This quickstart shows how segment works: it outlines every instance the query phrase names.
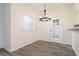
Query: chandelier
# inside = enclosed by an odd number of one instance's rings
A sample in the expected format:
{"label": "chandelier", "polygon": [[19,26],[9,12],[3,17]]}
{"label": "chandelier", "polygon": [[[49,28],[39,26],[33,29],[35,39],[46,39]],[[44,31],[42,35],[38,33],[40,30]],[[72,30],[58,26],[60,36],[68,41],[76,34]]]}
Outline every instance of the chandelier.
{"label": "chandelier", "polygon": [[52,19],[48,17],[47,18],[46,9],[46,4],[44,4],[44,13],[43,17],[40,17],[39,20],[42,21],[48,21]]}

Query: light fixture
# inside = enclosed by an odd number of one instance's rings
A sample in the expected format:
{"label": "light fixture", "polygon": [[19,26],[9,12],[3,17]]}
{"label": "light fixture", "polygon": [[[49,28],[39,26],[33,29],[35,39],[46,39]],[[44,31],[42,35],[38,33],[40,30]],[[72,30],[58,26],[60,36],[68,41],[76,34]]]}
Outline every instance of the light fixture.
{"label": "light fixture", "polygon": [[52,19],[48,17],[47,18],[46,11],[46,4],[44,2],[44,13],[43,17],[40,17],[39,20],[42,21],[48,21]]}

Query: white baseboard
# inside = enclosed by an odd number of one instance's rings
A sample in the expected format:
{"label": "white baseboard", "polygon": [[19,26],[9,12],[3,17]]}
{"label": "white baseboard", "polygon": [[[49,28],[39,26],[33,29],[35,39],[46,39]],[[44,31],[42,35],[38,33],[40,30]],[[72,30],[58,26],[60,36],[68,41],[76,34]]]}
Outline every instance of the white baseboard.
{"label": "white baseboard", "polygon": [[5,48],[3,48],[9,52],[12,52],[11,49]]}
{"label": "white baseboard", "polygon": [[5,49],[9,52],[13,52],[16,51],[16,50],[28,45],[33,43],[33,42],[37,41],[36,39],[35,41],[29,42],[29,43],[16,48],[10,48],[12,49],[3,48]]}
{"label": "white baseboard", "polygon": [[43,41],[54,42],[62,44],[70,45],[72,44],[63,43],[58,41],[48,40],[41,40]]}

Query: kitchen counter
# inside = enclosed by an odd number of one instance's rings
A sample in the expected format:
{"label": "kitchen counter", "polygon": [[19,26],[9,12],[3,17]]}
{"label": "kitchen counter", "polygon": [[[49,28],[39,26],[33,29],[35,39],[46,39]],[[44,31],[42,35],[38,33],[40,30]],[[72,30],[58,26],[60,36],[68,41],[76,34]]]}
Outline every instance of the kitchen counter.
{"label": "kitchen counter", "polygon": [[72,47],[74,50],[77,56],[78,55],[79,57],[79,27],[73,27],[69,29],[71,31],[72,35]]}
{"label": "kitchen counter", "polygon": [[74,27],[72,28],[68,29],[74,31],[79,31],[79,27]]}

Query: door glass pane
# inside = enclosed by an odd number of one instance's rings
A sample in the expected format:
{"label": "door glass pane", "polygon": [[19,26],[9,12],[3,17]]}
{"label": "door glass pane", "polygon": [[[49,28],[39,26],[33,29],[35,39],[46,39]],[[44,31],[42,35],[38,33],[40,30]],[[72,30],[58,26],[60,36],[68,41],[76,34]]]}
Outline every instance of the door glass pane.
{"label": "door glass pane", "polygon": [[53,20],[53,37],[55,38],[59,38],[60,31],[59,28],[59,20],[57,19],[55,20]]}

